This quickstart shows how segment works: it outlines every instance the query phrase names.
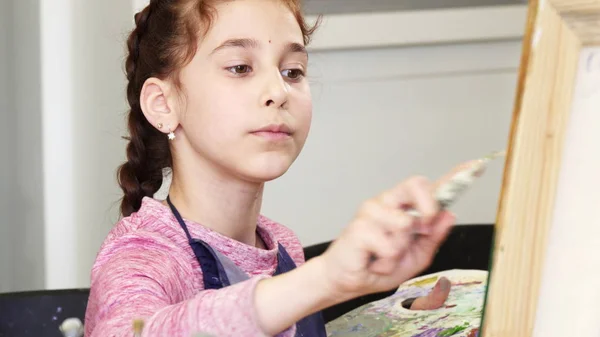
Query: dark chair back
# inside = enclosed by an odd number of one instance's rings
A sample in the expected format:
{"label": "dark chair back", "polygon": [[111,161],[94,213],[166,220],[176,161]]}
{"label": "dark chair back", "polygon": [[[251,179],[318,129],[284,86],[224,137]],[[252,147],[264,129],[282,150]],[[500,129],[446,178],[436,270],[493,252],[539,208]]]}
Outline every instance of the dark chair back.
{"label": "dark chair back", "polygon": [[0,337],[63,337],[58,327],[66,318],[77,317],[83,322],[89,293],[89,289],[73,289],[71,290],[58,290],[23,292],[4,294],[0,294]]}

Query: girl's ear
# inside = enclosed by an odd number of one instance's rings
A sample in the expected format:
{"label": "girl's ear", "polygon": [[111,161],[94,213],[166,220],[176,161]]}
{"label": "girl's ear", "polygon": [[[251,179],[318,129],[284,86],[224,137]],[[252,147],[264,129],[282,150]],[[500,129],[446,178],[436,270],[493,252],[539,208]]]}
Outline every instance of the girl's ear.
{"label": "girl's ear", "polygon": [[153,77],[146,80],[142,88],[140,96],[140,106],[147,120],[156,128],[163,133],[167,134],[175,130],[179,124],[178,115],[175,111],[176,107],[173,102],[177,101],[174,98],[175,92],[171,84],[165,81]]}

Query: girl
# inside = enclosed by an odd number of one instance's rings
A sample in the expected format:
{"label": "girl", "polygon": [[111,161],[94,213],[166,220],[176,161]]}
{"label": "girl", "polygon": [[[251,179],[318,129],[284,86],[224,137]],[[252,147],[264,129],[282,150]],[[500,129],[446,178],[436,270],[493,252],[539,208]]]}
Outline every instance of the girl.
{"label": "girl", "polygon": [[[260,215],[264,183],[283,175],[300,153],[309,132],[312,104],[306,75],[308,56],[305,48],[315,27],[308,27],[301,14],[299,0],[247,0],[225,1],[191,0],[154,0],[136,16],[136,26],[129,38],[126,66],[130,109],[128,124],[130,135],[126,162],[119,169],[119,182],[125,194],[120,208],[124,218],[113,228],[101,248],[92,271],[91,291],[85,320],[86,337],[129,336],[134,319],[145,320],[144,336],[189,336],[202,332],[218,336],[326,336],[319,310],[365,294],[389,290],[426,268],[454,221],[452,214],[440,210],[432,195],[432,184],[416,176],[365,202],[346,229],[324,254],[305,263],[301,243],[289,229]],[[172,167],[172,179],[166,200],[152,198],[163,183],[162,169]],[[423,214],[418,222],[403,211],[410,206]],[[419,308],[427,308],[427,298],[415,301]]]}

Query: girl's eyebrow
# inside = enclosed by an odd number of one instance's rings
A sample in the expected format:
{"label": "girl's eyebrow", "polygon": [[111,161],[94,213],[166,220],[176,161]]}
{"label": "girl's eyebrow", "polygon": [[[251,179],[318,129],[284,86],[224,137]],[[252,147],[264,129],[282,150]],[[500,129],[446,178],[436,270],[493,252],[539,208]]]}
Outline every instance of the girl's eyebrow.
{"label": "girl's eyebrow", "polygon": [[248,38],[235,38],[226,40],[213,50],[210,54],[211,55],[223,49],[230,48],[242,48],[246,49],[257,48],[259,47],[259,43],[257,40]]}
{"label": "girl's eyebrow", "polygon": [[293,43],[288,43],[285,48],[285,53],[300,53],[306,55],[308,58],[308,54],[307,50],[304,45],[300,44],[301,43],[291,42]]}
{"label": "girl's eyebrow", "polygon": [[[260,43],[258,40],[249,38],[234,38],[232,39],[227,39],[212,51],[209,55],[212,55],[221,50],[228,48],[234,48],[253,49],[260,48]],[[291,42],[286,45],[284,52],[287,53],[298,53],[305,54],[308,58],[308,52],[304,45],[296,42]]]}

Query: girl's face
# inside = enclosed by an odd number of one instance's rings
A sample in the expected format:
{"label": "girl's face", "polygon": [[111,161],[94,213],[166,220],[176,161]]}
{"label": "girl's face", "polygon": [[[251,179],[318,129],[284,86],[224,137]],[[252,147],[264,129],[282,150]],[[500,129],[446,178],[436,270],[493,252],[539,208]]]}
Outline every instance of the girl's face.
{"label": "girl's face", "polygon": [[180,73],[180,81],[184,96],[176,111],[180,129],[176,132],[177,138],[173,143],[176,155],[176,164],[183,161],[191,164],[191,160],[207,162],[239,178],[254,182],[263,182],[276,178],[285,173],[299,154],[305,143],[311,123],[312,105],[308,81],[305,77],[308,59],[301,30],[292,12],[282,2],[269,0],[239,0],[223,2],[216,6],[217,12],[209,32],[201,40],[194,58]]}

